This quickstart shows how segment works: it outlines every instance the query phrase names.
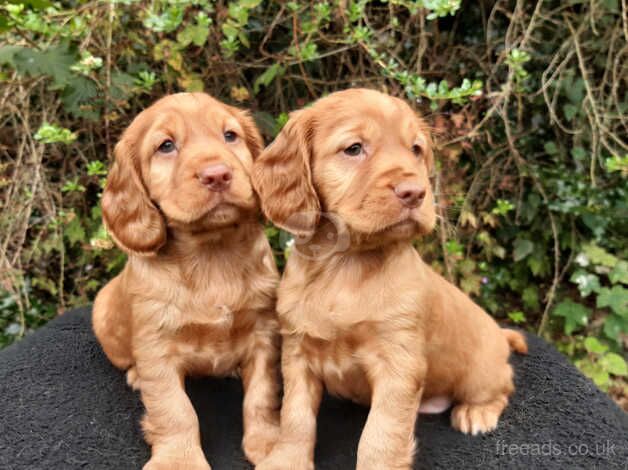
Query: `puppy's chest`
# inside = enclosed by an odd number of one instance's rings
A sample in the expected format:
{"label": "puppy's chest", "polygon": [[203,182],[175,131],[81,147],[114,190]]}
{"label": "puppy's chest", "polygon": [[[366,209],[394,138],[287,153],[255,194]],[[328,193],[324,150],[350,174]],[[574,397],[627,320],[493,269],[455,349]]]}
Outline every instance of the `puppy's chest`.
{"label": "puppy's chest", "polygon": [[330,394],[349,399],[364,405],[370,405],[371,389],[364,367],[365,352],[368,347],[367,341],[361,339],[362,332],[358,331],[338,338],[330,342],[304,336],[303,343],[303,350],[307,357],[309,365],[315,375],[321,379]]}
{"label": "puppy's chest", "polygon": [[235,271],[225,272],[215,268],[195,273],[183,275],[179,272],[164,273],[156,278],[148,289],[138,293],[137,297],[144,306],[139,310],[151,312],[152,320],[158,322],[163,329],[175,331],[189,325],[200,325],[206,327],[223,329],[233,325],[244,312],[269,309],[272,305],[273,293],[272,288],[274,280],[270,279],[266,280],[260,275],[256,281],[251,279],[244,273]]}
{"label": "puppy's chest", "polygon": [[215,375],[222,376],[235,374],[238,366],[249,355],[252,343],[254,324],[248,324],[224,327],[192,324],[182,328],[172,335],[166,335],[163,339],[168,346],[169,356],[177,358],[183,369],[190,375]]}
{"label": "puppy's chest", "polygon": [[380,282],[366,281],[362,283],[348,283],[329,278],[317,280],[313,283],[291,285],[291,279],[283,280],[278,297],[277,308],[282,325],[286,329],[309,335],[314,338],[330,339],[336,337],[338,333],[348,332],[360,325],[379,325],[388,323],[404,328],[417,322],[417,316],[420,309],[420,298],[416,287],[402,281],[396,285],[384,279]]}

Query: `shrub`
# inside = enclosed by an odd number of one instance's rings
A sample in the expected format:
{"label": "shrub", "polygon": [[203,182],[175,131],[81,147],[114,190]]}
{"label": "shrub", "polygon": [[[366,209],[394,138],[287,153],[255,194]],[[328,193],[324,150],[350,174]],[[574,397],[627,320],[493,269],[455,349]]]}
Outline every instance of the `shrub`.
{"label": "shrub", "polygon": [[[286,113],[332,91],[352,86],[373,87],[407,99],[430,119],[437,139],[439,162],[434,178],[441,224],[435,234],[417,245],[423,255],[499,320],[535,330],[554,340],[599,385],[625,396],[625,364],[621,356],[628,330],[626,261],[628,146],[626,139],[626,97],[624,5],[616,0],[539,2],[432,0],[284,2],[253,0],[222,2],[191,0],[64,2],[30,0],[5,3],[0,9],[0,75],[1,229],[0,345],[7,344],[65,308],[90,302],[99,288],[122,267],[125,258],[113,246],[100,222],[99,198],[114,143],[121,130],[140,109],[162,94],[183,90],[205,90],[222,99],[252,109],[267,140],[271,140],[288,118]],[[279,264],[283,265],[288,237],[271,226],[268,230]]]}

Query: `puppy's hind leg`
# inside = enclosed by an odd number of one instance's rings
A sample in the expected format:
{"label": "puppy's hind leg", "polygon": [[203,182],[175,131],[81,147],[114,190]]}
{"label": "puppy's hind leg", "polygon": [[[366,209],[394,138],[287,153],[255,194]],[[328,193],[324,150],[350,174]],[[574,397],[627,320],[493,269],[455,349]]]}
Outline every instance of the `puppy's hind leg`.
{"label": "puppy's hind leg", "polygon": [[128,369],[134,364],[131,347],[131,313],[124,301],[127,297],[123,295],[120,283],[120,277],[116,277],[100,290],[94,302],[92,317],[93,330],[107,357],[117,368],[124,370]]}
{"label": "puppy's hind leg", "polygon": [[490,386],[487,380],[482,383],[476,379],[472,386],[468,388],[462,396],[466,397],[458,403],[451,411],[451,423],[453,427],[461,432],[474,435],[491,431],[497,427],[499,418],[508,403],[508,398],[514,389],[512,378],[512,367],[508,364],[504,364],[502,372]]}
{"label": "puppy's hind leg", "polygon": [[461,403],[453,408],[451,415],[451,422],[453,427],[461,432],[474,435],[491,431],[497,427],[498,420],[508,401],[505,394],[489,402],[478,404]]}

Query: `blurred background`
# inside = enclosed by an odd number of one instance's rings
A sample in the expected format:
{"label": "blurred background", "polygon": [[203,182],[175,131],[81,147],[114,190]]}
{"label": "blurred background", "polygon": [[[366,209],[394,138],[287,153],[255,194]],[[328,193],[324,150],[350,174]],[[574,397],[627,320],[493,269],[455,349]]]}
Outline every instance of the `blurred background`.
{"label": "blurred background", "polygon": [[[440,272],[463,289],[500,322],[538,333],[551,341],[602,389],[628,410],[626,351],[628,327],[628,131],[628,17],[626,0],[508,1],[417,0],[292,2],[251,0],[217,1],[197,0],[1,1],[0,10],[0,348],[7,346],[71,307],[90,304],[99,288],[120,270],[126,260],[102,227],[99,200],[116,140],[133,117],[156,98],[177,91],[205,91],[229,103],[251,109],[268,143],[287,120],[287,113],[333,91],[349,87],[372,87],[405,99],[427,118],[435,134],[438,164],[433,179],[441,219],[435,234],[417,242],[417,249]],[[281,267],[289,253],[289,238],[270,225],[266,228]]]}

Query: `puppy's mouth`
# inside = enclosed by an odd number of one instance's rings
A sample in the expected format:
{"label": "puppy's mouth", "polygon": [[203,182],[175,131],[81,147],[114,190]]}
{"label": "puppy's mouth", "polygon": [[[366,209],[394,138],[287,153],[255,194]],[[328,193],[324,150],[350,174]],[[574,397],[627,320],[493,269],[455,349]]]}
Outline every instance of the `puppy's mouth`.
{"label": "puppy's mouth", "polygon": [[410,236],[414,234],[418,231],[419,225],[418,221],[411,217],[407,217],[402,220],[392,224],[387,227],[382,231],[387,232],[391,232],[397,235],[406,235]]}
{"label": "puppy's mouth", "polygon": [[414,228],[415,230],[420,223],[420,215],[418,210],[405,208],[393,218],[378,231],[380,232],[401,231],[405,231]]}
{"label": "puppy's mouth", "polygon": [[228,202],[220,201],[207,211],[203,217],[204,220],[218,225],[223,224],[230,224],[237,220],[241,214],[241,209],[238,205]]}

